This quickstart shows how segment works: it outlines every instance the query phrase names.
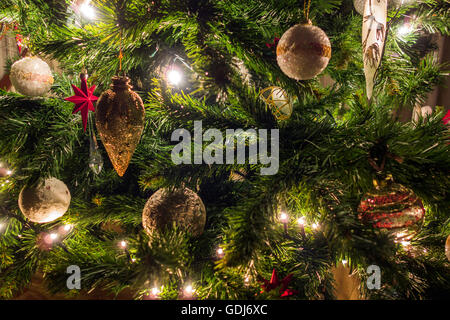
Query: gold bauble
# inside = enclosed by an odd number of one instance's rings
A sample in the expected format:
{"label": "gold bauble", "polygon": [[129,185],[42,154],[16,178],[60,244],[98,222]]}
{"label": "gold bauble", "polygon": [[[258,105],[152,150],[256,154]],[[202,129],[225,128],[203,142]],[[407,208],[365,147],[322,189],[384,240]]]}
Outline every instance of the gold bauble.
{"label": "gold bauble", "polygon": [[96,118],[96,125],[103,143],[110,159],[115,169],[119,176],[123,176],[128,167],[129,163],[138,144],[144,128],[145,111],[143,102],[137,93],[131,90],[130,78],[116,76],[112,78],[113,82],[110,89],[102,93],[97,103]]}
{"label": "gold bauble", "polygon": [[286,91],[279,87],[272,86],[266,88],[261,91],[260,96],[268,106],[271,110],[276,119],[281,120],[285,120],[289,119],[292,113],[293,109],[291,101],[289,96]]}

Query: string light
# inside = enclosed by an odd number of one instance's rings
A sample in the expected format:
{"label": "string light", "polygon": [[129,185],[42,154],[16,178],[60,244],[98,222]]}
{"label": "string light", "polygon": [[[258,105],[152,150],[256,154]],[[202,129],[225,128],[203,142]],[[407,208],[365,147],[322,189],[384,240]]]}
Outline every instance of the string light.
{"label": "string light", "polygon": [[120,243],[120,245],[122,248],[126,248],[127,246],[127,245],[126,241],[122,240]]}
{"label": "string light", "polygon": [[70,224],[66,224],[67,225],[64,225],[63,229],[65,230],[63,231],[69,232],[73,227],[74,226]]}
{"label": "string light", "polygon": [[413,32],[413,26],[411,23],[412,20],[413,22],[416,18],[416,16],[414,14],[413,16],[409,16],[405,17],[404,22],[404,24],[397,29],[397,34],[400,36],[405,36]]}
{"label": "string light", "polygon": [[408,241],[401,241],[402,246],[407,247],[409,247],[411,243]]}
{"label": "string light", "polygon": [[280,221],[285,224],[288,222],[289,218],[287,214],[283,212],[280,215]]}
{"label": "string light", "polygon": [[8,175],[12,175],[13,172],[11,170],[7,170],[6,174]]}
{"label": "string light", "polygon": [[313,223],[312,226],[313,229],[315,230],[319,228],[319,224],[317,223]]}
{"label": "string light", "polygon": [[346,265],[348,261],[344,259],[343,261],[342,259],[342,264],[345,266]]}
{"label": "string light", "polygon": [[216,252],[217,252],[217,256],[220,258],[222,258],[224,255],[224,251],[223,249],[219,247]]}
{"label": "string light", "polygon": [[297,219],[297,223],[301,226],[304,226],[305,222],[305,218],[303,217],[301,217]]}
{"label": "string light", "polygon": [[397,32],[399,36],[404,36],[412,32],[412,27],[409,23],[405,23],[399,28]]}
{"label": "string light", "polygon": [[161,292],[161,290],[159,288],[155,287],[154,286],[151,290],[150,295],[150,299],[157,299],[159,296]]}
{"label": "string light", "polygon": [[178,70],[174,68],[170,68],[167,74],[167,79],[169,83],[176,86],[180,84],[182,80],[182,73]]}
{"label": "string light", "polygon": [[79,6],[79,10],[83,16],[85,18],[89,20],[93,20],[96,18],[96,14],[95,10],[90,4],[90,0],[86,0],[84,3]]}
{"label": "string light", "polygon": [[53,242],[54,241],[58,238],[58,234],[54,233],[52,233],[50,234],[50,238]]}
{"label": "string light", "polygon": [[288,233],[288,222],[289,218],[287,214],[284,212],[283,211],[280,215],[280,221],[283,223],[284,227],[284,231],[287,236]]}
{"label": "string light", "polygon": [[187,285],[184,289],[184,297],[187,298],[191,298],[193,295],[195,291],[191,284]]}
{"label": "string light", "polygon": [[251,282],[251,277],[250,275],[246,275],[244,279],[244,286],[249,287]]}

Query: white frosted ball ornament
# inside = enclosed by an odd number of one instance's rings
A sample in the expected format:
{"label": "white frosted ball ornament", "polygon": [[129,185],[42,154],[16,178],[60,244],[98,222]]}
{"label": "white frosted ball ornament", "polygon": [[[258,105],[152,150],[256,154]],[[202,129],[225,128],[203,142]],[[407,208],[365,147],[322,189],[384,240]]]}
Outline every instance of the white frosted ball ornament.
{"label": "white frosted ball ornament", "polygon": [[161,232],[170,227],[175,223],[180,228],[190,232],[195,236],[202,235],[206,221],[206,209],[200,197],[193,191],[187,188],[179,188],[172,191],[166,188],[162,188],[157,191],[150,197],[145,206],[143,211],[142,220],[143,226],[147,234],[151,236],[157,231]]}
{"label": "white frosted ball ornament", "polygon": [[[353,2],[355,9],[360,15],[364,15],[364,11],[365,1],[368,1],[366,0],[353,0]],[[402,4],[402,0],[388,0],[388,8],[394,10],[394,9],[398,9]],[[404,1],[405,3],[408,1]]]}
{"label": "white frosted ball ornament", "polygon": [[310,24],[297,24],[286,31],[281,38],[277,46],[277,62],[282,71],[289,77],[298,80],[305,80],[312,79],[323,71],[326,67],[331,57],[331,45],[327,36],[323,30]]}
{"label": "white frosted ball ornament", "polygon": [[54,81],[51,70],[48,64],[39,58],[37,57],[26,57],[15,62],[11,67],[10,76],[11,81],[15,89],[21,94],[29,96],[41,96],[47,93],[50,89]]}
{"label": "white frosted ball ornament", "polygon": [[71,199],[71,195],[66,185],[61,181],[55,178],[49,178],[35,186],[31,187],[24,187],[20,193],[19,198],[19,207],[24,216],[33,222],[40,223],[45,223],[53,221],[63,216],[69,207]]}

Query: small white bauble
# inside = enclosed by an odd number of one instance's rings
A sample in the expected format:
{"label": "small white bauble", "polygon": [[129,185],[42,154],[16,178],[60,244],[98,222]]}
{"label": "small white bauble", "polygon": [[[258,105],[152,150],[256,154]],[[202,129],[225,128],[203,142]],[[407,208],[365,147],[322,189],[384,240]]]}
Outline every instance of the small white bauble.
{"label": "small white bauble", "polygon": [[19,207],[25,217],[26,217],[33,222],[40,223],[45,223],[53,221],[61,217],[69,208],[71,197],[70,193],[66,185],[61,181],[55,178],[49,178],[32,188],[24,187],[20,193],[19,198]]}
{"label": "small white bauble", "polygon": [[17,61],[12,65],[10,73],[10,79],[15,89],[21,94],[29,96],[41,96],[49,91],[54,81],[51,70],[47,63],[36,57],[26,57]]}
{"label": "small white bauble", "polygon": [[331,45],[327,36],[323,30],[315,26],[307,24],[297,24],[286,31],[281,38],[277,46],[277,62],[283,72],[289,77],[298,80],[306,80],[311,79],[322,72],[326,68],[331,56]]}
{"label": "small white bauble", "polygon": [[[355,9],[360,15],[364,15],[364,9],[365,1],[367,0],[353,0],[354,5]],[[401,6],[402,2],[402,0],[388,0],[388,8],[391,9],[396,9]]]}

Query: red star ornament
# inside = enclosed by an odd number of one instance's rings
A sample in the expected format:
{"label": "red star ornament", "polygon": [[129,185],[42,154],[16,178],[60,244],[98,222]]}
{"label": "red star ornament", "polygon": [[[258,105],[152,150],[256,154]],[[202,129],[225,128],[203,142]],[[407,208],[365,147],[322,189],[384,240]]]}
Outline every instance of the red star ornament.
{"label": "red star ornament", "polygon": [[290,281],[292,280],[293,274],[290,274],[280,281],[278,277],[277,273],[275,269],[273,269],[273,271],[272,276],[270,281],[269,281],[265,279],[260,280],[265,284],[262,284],[263,291],[260,292],[268,292],[279,287],[280,297],[287,297],[292,296],[298,293],[297,291],[293,290],[287,288],[289,284]]}
{"label": "red star ornament", "polygon": [[95,113],[95,108],[93,102],[97,101],[98,97],[93,95],[96,87],[94,84],[91,88],[88,88],[87,83],[87,75],[82,73],[80,74],[81,84],[81,89],[72,84],[72,87],[74,91],[75,95],[64,99],[65,100],[74,103],[75,107],[72,114],[79,112],[81,113],[84,131],[86,131],[87,122],[88,118],[88,114],[89,110]]}
{"label": "red star ornament", "polygon": [[446,114],[442,120],[443,121],[445,125],[449,125],[450,123],[450,110],[448,110]]}

